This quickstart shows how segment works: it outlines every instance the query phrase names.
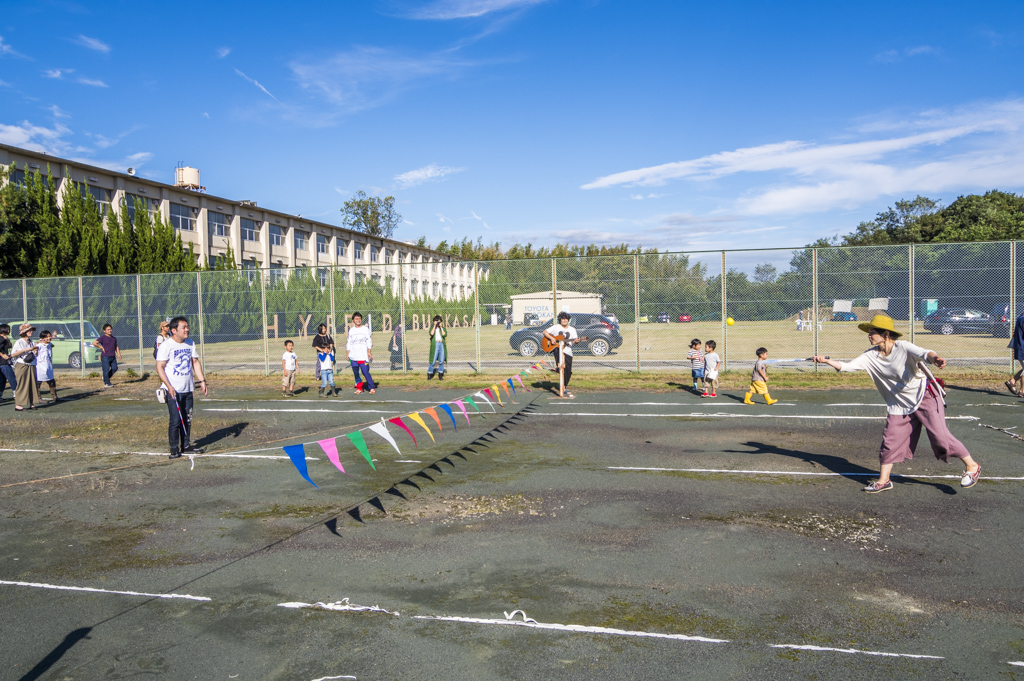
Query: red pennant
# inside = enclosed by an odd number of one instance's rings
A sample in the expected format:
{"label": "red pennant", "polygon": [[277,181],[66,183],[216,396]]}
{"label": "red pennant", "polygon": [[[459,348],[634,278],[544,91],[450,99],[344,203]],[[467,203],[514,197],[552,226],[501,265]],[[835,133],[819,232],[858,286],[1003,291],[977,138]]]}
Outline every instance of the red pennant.
{"label": "red pennant", "polygon": [[418,446],[415,437],[410,429],[403,422],[399,416],[395,418],[389,419],[389,422],[403,429],[412,439],[414,443],[414,446]]}

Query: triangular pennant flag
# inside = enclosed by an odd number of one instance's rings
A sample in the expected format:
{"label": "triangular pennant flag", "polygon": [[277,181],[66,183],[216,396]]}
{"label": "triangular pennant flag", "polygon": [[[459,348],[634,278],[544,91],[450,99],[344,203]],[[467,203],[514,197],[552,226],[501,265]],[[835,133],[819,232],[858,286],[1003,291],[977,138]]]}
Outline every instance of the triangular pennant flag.
{"label": "triangular pennant flag", "polygon": [[441,423],[438,416],[436,411],[432,408],[428,408],[423,410],[423,411],[431,416],[437,424],[439,428],[440,434],[444,435],[443,434],[443,428],[441,427]]}
{"label": "triangular pennant flag", "polygon": [[[494,407],[491,399],[488,399],[486,395],[482,392],[477,392],[479,393],[474,393],[474,396],[477,396],[486,401],[488,406],[492,407],[492,412],[496,411]],[[467,400],[472,402],[471,398],[467,398]]]}
{"label": "triangular pennant flag", "polygon": [[373,470],[375,469],[372,459],[368,451],[368,447],[362,434],[359,430],[346,435],[361,453],[368,462]]}
{"label": "triangular pennant flag", "polygon": [[[509,389],[504,383],[500,385],[505,391],[507,396],[511,399],[512,395],[509,391]],[[511,385],[511,379],[508,379],[509,384]]]}
{"label": "triangular pennant flag", "polygon": [[364,522],[360,515],[359,508],[358,506],[346,512],[354,519],[362,524]]}
{"label": "triangular pennant flag", "polygon": [[343,473],[347,475],[340,461],[335,438],[329,438],[318,442],[329,460]]}
{"label": "triangular pennant flag", "polygon": [[381,511],[381,512],[386,514],[386,512],[381,501],[380,501],[379,497],[374,497],[368,500],[367,504],[368,503]]}
{"label": "triangular pennant flag", "polygon": [[446,404],[442,404],[438,407],[446,412],[449,416],[453,424],[453,426],[457,431],[457,425],[455,421],[452,409]]}
{"label": "triangular pennant flag", "polygon": [[514,382],[513,384],[512,378],[508,378],[507,380],[508,384],[512,389],[513,394],[515,393]]}
{"label": "triangular pennant flag", "polygon": [[423,420],[418,413],[412,413],[408,414],[408,418],[419,424],[423,428],[427,431],[432,441],[436,442],[431,432]]}
{"label": "triangular pennant flag", "polygon": [[412,439],[414,443],[414,446],[418,446],[416,439],[411,430],[403,422],[399,416],[395,418],[389,419],[389,422],[394,424],[398,426],[404,430]]}
{"label": "triangular pennant flag", "polygon": [[388,442],[394,448],[396,452],[401,453],[394,439],[387,430],[383,422],[373,425],[368,429],[377,434]]}
{"label": "triangular pennant flag", "polygon": [[486,417],[484,416],[474,400],[470,397],[466,397],[466,402],[470,403],[481,417],[481,418],[486,420]]}
{"label": "triangular pennant flag", "polygon": [[284,446],[283,448],[302,477],[315,487],[319,488],[310,478],[308,474],[305,453],[303,444]]}
{"label": "triangular pennant flag", "polygon": [[462,400],[455,400],[454,403],[457,404],[463,413],[467,421],[467,426],[471,426],[471,422],[467,411],[465,407],[465,402]]}
{"label": "triangular pennant flag", "polygon": [[521,375],[517,375],[515,378],[519,381],[522,388],[528,392],[532,392],[532,390],[530,389],[525,388],[525,385],[522,379]]}
{"label": "triangular pennant flag", "polygon": [[491,388],[495,395],[495,397],[501,406],[504,406],[500,396],[500,390],[497,385],[492,385]]}

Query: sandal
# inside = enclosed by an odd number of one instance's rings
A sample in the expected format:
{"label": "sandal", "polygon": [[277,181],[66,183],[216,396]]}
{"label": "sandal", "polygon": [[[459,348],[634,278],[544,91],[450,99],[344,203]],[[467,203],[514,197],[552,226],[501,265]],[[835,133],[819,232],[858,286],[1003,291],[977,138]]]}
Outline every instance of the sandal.
{"label": "sandal", "polygon": [[1019,397],[1020,393],[1016,390],[1015,385],[1011,380],[1008,380],[1003,383],[1007,388],[1011,394]]}
{"label": "sandal", "polygon": [[26,410],[22,407],[16,406],[14,411],[21,412],[25,411]]}
{"label": "sandal", "polygon": [[372,389],[368,392],[371,394],[375,394],[375,389]]}

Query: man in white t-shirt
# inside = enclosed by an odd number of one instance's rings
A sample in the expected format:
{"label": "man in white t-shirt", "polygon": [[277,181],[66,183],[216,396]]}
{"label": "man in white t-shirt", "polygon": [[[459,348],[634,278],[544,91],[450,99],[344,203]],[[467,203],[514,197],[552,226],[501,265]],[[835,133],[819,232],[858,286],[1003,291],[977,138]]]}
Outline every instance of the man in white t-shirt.
{"label": "man in white t-shirt", "polygon": [[169,321],[170,337],[160,344],[157,357],[157,372],[168,395],[167,402],[169,417],[168,433],[171,459],[179,458],[183,454],[196,454],[204,451],[191,444],[190,437],[193,409],[193,394],[197,378],[204,396],[208,394],[206,382],[194,343],[189,338],[189,323],[186,317],[175,317]]}
{"label": "man in white t-shirt", "polygon": [[885,315],[877,315],[869,322],[857,326],[867,333],[871,348],[853,360],[845,363],[818,356],[812,359],[817,363],[824,363],[842,372],[867,371],[887,405],[888,414],[879,455],[881,465],[879,479],[869,484],[863,491],[874,493],[893,489],[890,474],[894,464],[912,458],[923,427],[926,432],[936,458],[945,462],[951,457],[960,458],[966,467],[960,485],[965,488],[974,486],[980,474],[980,466],[971,456],[965,446],[950,433],[945,421],[945,407],[939,387],[921,367],[929,362],[942,369],[947,362],[935,353],[898,339],[902,334],[895,330],[893,320]]}
{"label": "man in white t-shirt", "polygon": [[[348,330],[346,347],[348,359],[355,378],[355,394],[361,394],[366,388],[371,394],[375,393],[375,385],[370,372],[369,364],[372,359],[372,337],[369,329],[363,325],[363,319],[361,313],[355,311],[352,315],[353,327]],[[363,379],[361,380],[360,373],[362,373]]]}
{"label": "man in white t-shirt", "polygon": [[[564,351],[564,365],[562,387],[565,392],[560,396],[571,399],[575,397],[568,388],[572,373],[573,352],[572,345],[579,340],[579,335],[575,327],[570,326],[570,316],[569,312],[561,311],[557,317],[558,324],[553,325],[544,331],[543,335],[553,342],[558,342],[558,336],[562,337],[562,347]],[[557,347],[554,351],[555,366],[559,368],[562,364],[563,355]]]}

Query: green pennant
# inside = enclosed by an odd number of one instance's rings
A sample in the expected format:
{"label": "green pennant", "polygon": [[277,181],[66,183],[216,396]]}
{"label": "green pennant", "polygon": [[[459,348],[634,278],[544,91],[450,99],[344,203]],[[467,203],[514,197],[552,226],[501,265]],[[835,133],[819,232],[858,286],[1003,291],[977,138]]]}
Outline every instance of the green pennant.
{"label": "green pennant", "polygon": [[355,446],[362,454],[373,470],[376,470],[368,450],[365,440],[360,431],[356,431],[346,435]]}
{"label": "green pennant", "polygon": [[483,415],[481,411],[472,397],[467,396],[464,401],[468,402],[475,409],[482,419],[487,419]]}

